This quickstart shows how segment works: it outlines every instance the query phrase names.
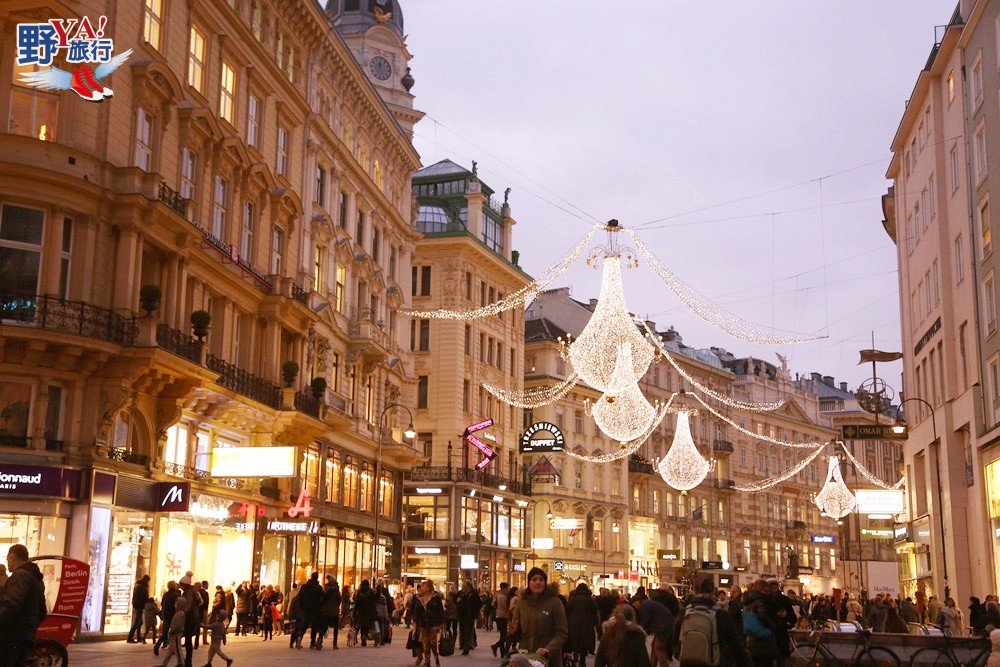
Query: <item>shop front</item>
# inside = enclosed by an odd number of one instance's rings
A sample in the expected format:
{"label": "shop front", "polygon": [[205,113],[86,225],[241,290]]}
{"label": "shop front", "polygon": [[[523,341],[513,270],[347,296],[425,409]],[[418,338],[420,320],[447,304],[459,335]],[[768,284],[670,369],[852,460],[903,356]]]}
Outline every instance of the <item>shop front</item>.
{"label": "shop front", "polygon": [[495,591],[501,583],[506,582],[513,586],[524,586],[527,566],[524,553],[474,545],[434,544],[415,543],[406,545],[404,551],[403,578],[406,583],[411,584],[427,579],[432,580],[437,588],[444,583],[459,583],[468,579],[478,586],[482,586]]}
{"label": "shop front", "polygon": [[0,463],[0,551],[5,554],[11,545],[20,543],[27,547],[30,555],[65,555],[68,520],[72,517],[72,504],[80,499],[84,485],[83,471],[67,468]]}
{"label": "shop front", "polygon": [[990,525],[990,541],[993,569],[993,582],[1000,582],[1000,459],[995,459],[984,466],[984,477],[986,481],[987,507]]}
{"label": "shop front", "polygon": [[925,516],[908,524],[898,526],[894,529],[900,592],[916,600],[926,600],[929,596],[937,594],[934,590],[931,567],[930,518]]}

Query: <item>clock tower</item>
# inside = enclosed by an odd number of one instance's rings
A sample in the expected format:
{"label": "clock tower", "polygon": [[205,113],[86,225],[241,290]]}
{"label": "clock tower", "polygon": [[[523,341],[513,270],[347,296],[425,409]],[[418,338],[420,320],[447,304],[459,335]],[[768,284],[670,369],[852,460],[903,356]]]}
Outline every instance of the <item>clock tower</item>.
{"label": "clock tower", "polygon": [[408,64],[412,56],[406,47],[402,12],[398,0],[328,0],[327,9],[336,30],[345,41],[367,76],[391,111],[402,128],[412,137],[413,125],[425,115],[413,106],[414,96],[410,93],[415,81]]}

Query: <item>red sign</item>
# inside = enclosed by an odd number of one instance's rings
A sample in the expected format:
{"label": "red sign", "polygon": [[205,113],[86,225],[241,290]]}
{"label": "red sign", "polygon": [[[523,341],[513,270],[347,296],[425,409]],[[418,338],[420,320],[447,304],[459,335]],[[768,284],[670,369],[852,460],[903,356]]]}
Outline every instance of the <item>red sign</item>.
{"label": "red sign", "polygon": [[287,510],[288,517],[295,518],[301,513],[304,517],[309,517],[311,513],[311,506],[309,493],[304,489],[300,492],[295,505]]}
{"label": "red sign", "polygon": [[[54,603],[37,630],[36,639],[52,639],[66,647],[71,642],[76,630],[85,600],[89,582],[90,566],[84,562],[60,556],[43,556],[30,559],[42,567],[43,575],[47,575],[50,568],[57,571],[61,568],[58,578],[58,588]],[[46,561],[60,561],[56,564],[50,566]]]}
{"label": "red sign", "polygon": [[474,446],[487,458],[492,458],[496,456],[495,451],[485,443],[477,438],[477,437],[471,434],[465,437],[467,441]]}
{"label": "red sign", "polygon": [[487,467],[492,460],[496,458],[497,454],[493,451],[492,455],[484,458],[475,465],[474,469],[478,471],[483,469]]}
{"label": "red sign", "polygon": [[489,418],[480,422],[469,426],[465,429],[465,433],[463,435],[467,437],[470,434],[490,427],[494,425],[494,420],[491,418]]}

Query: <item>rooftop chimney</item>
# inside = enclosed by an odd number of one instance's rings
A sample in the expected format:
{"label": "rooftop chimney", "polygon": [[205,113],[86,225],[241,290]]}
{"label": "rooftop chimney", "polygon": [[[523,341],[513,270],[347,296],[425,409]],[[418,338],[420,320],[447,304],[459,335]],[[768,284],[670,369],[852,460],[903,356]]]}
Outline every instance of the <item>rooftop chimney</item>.
{"label": "rooftop chimney", "polygon": [[835,381],[833,376],[823,376],[822,380],[824,384],[831,388],[835,387]]}
{"label": "rooftop chimney", "polygon": [[848,392],[848,383],[846,382],[842,382],[841,381],[840,386],[841,391]]}
{"label": "rooftop chimney", "polygon": [[599,300],[595,298],[591,298],[590,300],[589,298],[589,306],[592,308],[596,308],[598,301]]}
{"label": "rooftop chimney", "polygon": [[650,320],[645,320],[645,324],[652,332],[656,332],[656,323]]}

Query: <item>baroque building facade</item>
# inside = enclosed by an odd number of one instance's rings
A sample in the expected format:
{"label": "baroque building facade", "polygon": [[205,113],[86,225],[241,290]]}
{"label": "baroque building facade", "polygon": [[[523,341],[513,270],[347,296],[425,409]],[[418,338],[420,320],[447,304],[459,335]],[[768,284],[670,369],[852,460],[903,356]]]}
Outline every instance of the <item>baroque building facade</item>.
{"label": "baroque building facade", "polygon": [[[407,323],[393,311],[410,303],[411,260],[421,234],[414,228],[410,175],[420,164],[409,137],[415,119],[401,17],[385,25],[369,7],[260,0],[119,3],[89,0],[73,5],[79,15],[107,16],[117,52],[133,49],[132,57],[111,77],[116,96],[100,105],[22,86],[11,48],[0,54],[0,197],[0,272],[7,276],[0,302],[0,469],[11,482],[0,487],[0,546],[23,541],[32,554],[67,555],[91,562],[92,580],[81,628],[84,634],[125,632],[129,626],[129,592],[135,579],[149,573],[156,591],[192,570],[197,578],[228,586],[250,579],[285,589],[314,570],[355,587],[364,577],[400,575],[402,472],[422,457],[402,435],[406,414],[386,406],[412,403],[419,387],[406,346]],[[0,7],[1,41],[13,45],[16,24],[57,17],[64,4],[41,3]],[[379,42],[390,72],[357,61],[354,43]],[[273,474],[243,473],[253,461],[274,463]]]}

